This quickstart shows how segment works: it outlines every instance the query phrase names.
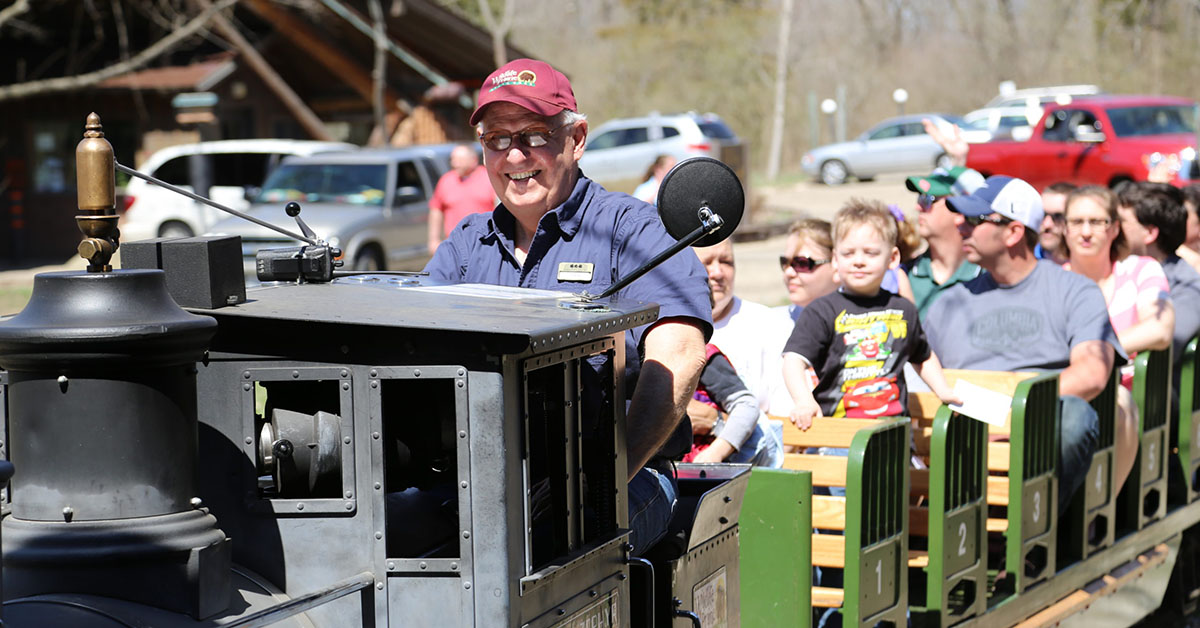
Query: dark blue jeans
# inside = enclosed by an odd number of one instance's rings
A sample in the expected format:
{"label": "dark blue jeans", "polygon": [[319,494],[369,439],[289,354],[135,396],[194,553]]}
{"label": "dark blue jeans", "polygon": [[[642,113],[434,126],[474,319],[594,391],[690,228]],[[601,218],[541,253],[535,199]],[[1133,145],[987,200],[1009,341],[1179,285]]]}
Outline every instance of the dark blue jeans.
{"label": "dark blue jeans", "polygon": [[641,555],[665,535],[677,501],[677,489],[674,478],[669,474],[646,466],[640,470],[628,484],[628,498],[629,524],[631,531],[630,542],[634,547],[633,554]]}
{"label": "dark blue jeans", "polygon": [[1058,512],[1062,514],[1070,503],[1070,499],[1085,481],[1099,438],[1098,415],[1088,402],[1077,396],[1060,396],[1061,427],[1060,440]]}

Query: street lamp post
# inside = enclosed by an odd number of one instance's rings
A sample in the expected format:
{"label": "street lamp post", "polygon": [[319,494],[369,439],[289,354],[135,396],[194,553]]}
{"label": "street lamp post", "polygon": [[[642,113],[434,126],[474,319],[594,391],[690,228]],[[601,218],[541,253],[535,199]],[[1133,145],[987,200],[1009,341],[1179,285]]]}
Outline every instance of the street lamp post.
{"label": "street lamp post", "polygon": [[898,115],[904,115],[905,105],[908,99],[908,92],[902,88],[896,88],[891,96],[898,107]]}
{"label": "street lamp post", "polygon": [[826,98],[821,103],[820,107],[822,112],[826,114],[829,122],[831,139],[832,138],[836,139],[836,133],[834,127],[834,121],[833,114],[837,111],[838,107],[837,102],[830,98]]}

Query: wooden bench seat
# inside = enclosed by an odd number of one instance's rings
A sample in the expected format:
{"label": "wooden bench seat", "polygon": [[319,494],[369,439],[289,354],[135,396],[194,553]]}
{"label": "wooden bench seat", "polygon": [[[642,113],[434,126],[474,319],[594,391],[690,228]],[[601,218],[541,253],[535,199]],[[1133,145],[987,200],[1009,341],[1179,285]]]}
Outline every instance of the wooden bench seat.
{"label": "wooden bench seat", "polygon": [[844,590],[835,588],[817,586],[813,586],[811,594],[812,600],[812,606],[822,608],[840,608],[843,604],[844,594]]}
{"label": "wooden bench seat", "polygon": [[[907,466],[909,434],[906,419],[873,419],[817,418],[808,430],[800,431],[785,417],[772,417],[784,423],[784,443],[793,453],[784,454],[784,469],[810,471],[814,487],[847,487],[850,498],[815,494],[812,500],[811,558],[813,566],[843,569],[850,574],[866,561],[872,566],[871,572],[859,571],[857,577],[847,576],[844,589],[813,586],[811,598],[813,607],[840,608],[846,626],[871,625],[877,621],[903,622],[907,609],[907,583],[904,564],[895,564],[907,554],[904,527],[907,523],[906,500],[896,499],[906,491],[906,476],[899,472]],[[820,447],[849,449],[852,456],[824,455],[803,452]],[[877,581],[877,570],[895,575]],[[878,582],[885,582],[888,588],[877,595]],[[847,520],[852,512],[856,520]],[[866,590],[875,595],[861,595]]]}

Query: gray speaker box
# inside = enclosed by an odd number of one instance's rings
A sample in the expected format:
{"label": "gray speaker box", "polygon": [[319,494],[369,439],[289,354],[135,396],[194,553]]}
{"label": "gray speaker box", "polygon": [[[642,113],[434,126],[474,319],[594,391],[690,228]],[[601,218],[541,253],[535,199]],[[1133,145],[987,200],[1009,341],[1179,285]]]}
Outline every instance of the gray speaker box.
{"label": "gray speaker box", "polygon": [[165,272],[168,291],[179,306],[192,308],[213,309],[246,302],[245,280],[243,272],[241,236],[197,236],[185,238],[157,238],[121,244],[122,268],[158,268]]}

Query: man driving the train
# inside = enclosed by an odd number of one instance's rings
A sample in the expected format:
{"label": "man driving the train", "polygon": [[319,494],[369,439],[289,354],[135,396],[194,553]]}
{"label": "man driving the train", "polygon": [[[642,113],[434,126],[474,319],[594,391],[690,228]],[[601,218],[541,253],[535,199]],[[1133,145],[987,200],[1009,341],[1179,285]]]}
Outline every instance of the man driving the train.
{"label": "man driving the train", "polygon": [[[584,175],[577,164],[585,149],[588,127],[586,117],[579,113],[568,78],[544,62],[519,58],[493,72],[481,88],[477,107],[470,119],[481,139],[486,170],[500,203],[493,212],[467,216],[442,243],[425,269],[433,278],[451,282],[483,283],[596,294],[674,243],[665,230],[653,206],[626,195],[610,192]],[[681,420],[704,363],[705,343],[712,331],[706,272],[694,255],[676,255],[617,293],[616,298],[659,303],[658,321],[626,332],[627,447],[631,541],[640,554],[665,532],[674,507],[676,492],[668,457],[690,448],[691,428]]]}

